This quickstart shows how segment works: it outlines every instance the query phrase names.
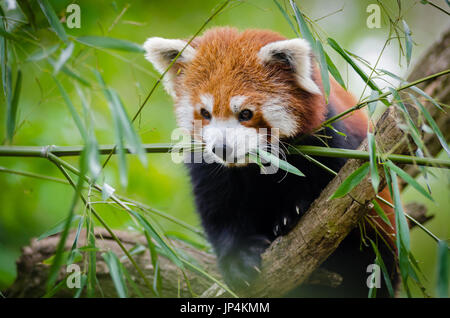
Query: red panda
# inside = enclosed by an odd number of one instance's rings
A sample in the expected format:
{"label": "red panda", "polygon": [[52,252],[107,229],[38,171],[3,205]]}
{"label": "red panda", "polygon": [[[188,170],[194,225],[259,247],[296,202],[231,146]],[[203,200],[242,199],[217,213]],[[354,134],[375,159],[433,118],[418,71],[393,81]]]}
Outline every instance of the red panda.
{"label": "red panda", "polygon": [[[355,98],[330,77],[331,88],[328,103],[325,102],[321,78],[308,42],[302,39],[288,39],[274,32],[266,30],[248,30],[240,32],[233,28],[224,27],[210,29],[187,45],[187,41],[152,37],[145,42],[146,57],[160,73],[164,72],[176,56],[180,55],[166,75],[163,84],[175,103],[175,112],[178,125],[188,131],[194,140],[204,143],[206,156],[210,162],[188,163],[196,204],[204,229],[217,255],[220,269],[226,282],[233,287],[240,288],[250,285],[259,272],[260,255],[276,237],[288,233],[332,178],[328,172],[297,155],[286,155],[286,160],[306,174],[304,178],[291,174],[285,175],[280,171],[273,174],[261,174],[258,165],[244,161],[236,165],[236,160],[248,156],[261,142],[271,138],[279,138],[281,145],[290,143],[302,136],[302,144],[323,145],[312,133],[326,119],[356,104]],[[313,296],[367,296],[366,267],[374,261],[375,256],[369,248],[360,251],[360,233],[356,228],[322,266],[342,275],[344,279],[340,288],[301,287],[296,295]],[[330,147],[356,148],[365,137],[367,129],[367,119],[363,111],[356,111],[350,116],[334,125],[336,129],[345,133],[346,137],[327,127],[321,134],[327,135],[326,141]],[[387,266],[395,272],[393,244],[381,248]],[[317,157],[322,163],[337,171],[344,165],[346,159]],[[393,227],[387,226],[372,213],[373,218],[391,244],[395,236]],[[392,211],[388,206],[380,203],[393,223]],[[274,129],[278,129],[278,136],[259,132]],[[390,200],[388,191],[382,191],[381,195]],[[388,295],[384,289],[377,295]],[[240,140],[244,135],[245,148]],[[201,123],[199,129],[194,122]]]}

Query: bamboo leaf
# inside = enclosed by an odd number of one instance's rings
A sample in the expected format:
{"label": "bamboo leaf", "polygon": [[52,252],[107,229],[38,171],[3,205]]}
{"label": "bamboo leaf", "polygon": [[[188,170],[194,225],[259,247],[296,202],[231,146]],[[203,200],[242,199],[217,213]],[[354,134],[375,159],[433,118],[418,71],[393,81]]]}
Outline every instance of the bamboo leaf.
{"label": "bamboo leaf", "polygon": [[282,6],[281,6],[277,0],[273,0],[276,5],[288,23],[292,30],[293,30],[297,37],[300,37],[300,35],[295,27],[292,22],[289,16]]}
{"label": "bamboo leaf", "polygon": [[438,248],[437,271],[437,296],[443,298],[448,298],[449,296],[448,292],[449,288],[449,270],[450,266],[449,261],[449,251],[447,243],[444,241],[440,240],[438,244]]}
{"label": "bamboo leaf", "polygon": [[8,103],[7,112],[7,126],[6,124],[7,130],[7,134],[6,132],[7,139],[11,144],[13,137],[15,129],[17,113],[19,99],[21,90],[22,82],[22,74],[20,70],[18,70],[17,75],[15,87],[12,99],[10,103]]}
{"label": "bamboo leaf", "polygon": [[419,108],[434,132],[439,141],[443,148],[447,153],[448,156],[450,156],[450,149],[447,143],[445,138],[439,128],[439,127],[431,115],[428,111],[418,99],[412,94],[408,93],[410,97]]}
{"label": "bamboo leaf", "polygon": [[96,243],[96,239],[94,231],[94,223],[92,220],[92,216],[90,208],[88,211],[88,217],[86,217],[86,231],[88,246],[89,251],[88,251],[87,288],[87,297],[94,297],[95,293],[95,288],[97,281],[96,274],[97,252]]}
{"label": "bamboo leaf", "polygon": [[34,62],[42,60],[47,58],[52,54],[59,48],[59,44],[58,44],[45,48],[39,49],[33,53],[29,56],[28,57],[26,61],[34,61]]}
{"label": "bamboo leaf", "polygon": [[412,45],[413,41],[412,40],[411,33],[410,29],[405,20],[402,20],[403,24],[404,31],[405,35],[405,39],[406,55],[407,65],[409,66],[411,58],[412,52]]}
{"label": "bamboo leaf", "polygon": [[86,287],[87,280],[87,276],[85,274],[81,274],[80,279],[80,288],[77,288],[75,293],[73,297],[75,298],[79,298],[80,297],[82,292],[83,292],[85,285]]}
{"label": "bamboo leaf", "polygon": [[146,166],[147,160],[146,153],[142,146],[141,142],[139,137],[135,131],[129,118],[125,110],[125,108],[120,98],[116,92],[112,89],[108,89],[112,104],[124,133],[124,136],[129,145],[131,153],[137,154],[141,162]]}
{"label": "bamboo leaf", "polygon": [[147,242],[150,253],[152,265],[154,269],[153,291],[154,291],[157,297],[161,297],[161,277],[159,269],[158,253],[157,252],[156,247],[149,234],[147,231],[144,232]]}
{"label": "bamboo leaf", "polygon": [[[64,228],[65,224],[67,223],[67,219],[64,219],[48,230],[40,235],[37,239],[38,241],[50,236],[60,233]],[[76,223],[78,221],[83,218],[79,215],[75,215],[71,223],[70,227],[74,226]]]}
{"label": "bamboo leaf", "polygon": [[328,97],[330,93],[330,84],[328,71],[328,67],[325,55],[322,44],[321,45],[320,41],[316,41],[316,46],[318,54],[318,58],[320,67],[322,82],[325,94],[325,99],[328,104]]}
{"label": "bamboo leaf", "polygon": [[56,75],[67,61],[69,59],[73,52],[74,46],[73,42],[70,42],[65,49],[62,50],[60,55],[57,61],[53,64],[54,70],[53,74]]}
{"label": "bamboo leaf", "polygon": [[176,253],[166,242],[162,236],[157,229],[153,226],[143,217],[138,213],[134,211],[130,210],[130,212],[144,229],[160,246],[167,254],[167,255],[172,261],[176,265],[181,268],[183,268],[183,264],[181,260]]}
{"label": "bamboo leaf", "polygon": [[433,199],[426,189],[425,189],[412,177],[403,170],[394,164],[392,161],[388,160],[386,163],[388,167],[401,177],[401,178],[427,198],[432,201],[434,201]]}
{"label": "bamboo leaf", "polygon": [[97,48],[112,49],[125,51],[139,53],[145,53],[145,50],[139,45],[135,43],[125,40],[108,37],[98,36],[82,36],[84,37],[79,37],[75,40],[85,45]]}
{"label": "bamboo leaf", "polygon": [[109,251],[101,254],[106,263],[109,269],[111,277],[118,295],[121,298],[128,298],[128,293],[127,288],[125,282],[123,270],[122,266],[116,254],[111,251]]}
{"label": "bamboo leaf", "polygon": [[382,92],[381,90],[367,75],[353,60],[340,46],[334,39],[330,38],[327,39],[329,45],[349,64],[370,88],[377,91],[381,94]]}
{"label": "bamboo leaf", "polygon": [[369,153],[370,166],[371,178],[371,182],[374,189],[375,193],[378,193],[378,189],[380,181],[380,177],[379,177],[377,165],[376,150],[376,143],[374,135],[372,133],[368,132],[367,134]]}
{"label": "bamboo leaf", "polygon": [[378,200],[373,200],[372,202],[374,205],[374,209],[380,218],[387,224],[392,226],[392,225],[389,219],[382,208],[377,201]]}
{"label": "bamboo leaf", "polygon": [[328,68],[329,71],[336,81],[346,90],[347,90],[344,80],[343,80],[339,71],[325,50],[324,50],[326,61]]}
{"label": "bamboo leaf", "polygon": [[391,297],[395,296],[394,290],[392,284],[389,273],[385,265],[381,255],[375,243],[369,238],[368,238],[371,244],[376,256],[376,260],[382,271],[384,280],[385,280],[386,286]]}
{"label": "bamboo leaf", "polygon": [[346,195],[348,193],[362,181],[366,176],[369,172],[370,168],[368,162],[367,162],[361,166],[357,169],[345,179],[337,189],[335,192],[329,199],[333,199],[342,197]]}
{"label": "bamboo leaf", "polygon": [[[65,65],[64,64],[61,68],[61,72],[73,78],[85,86],[90,87],[91,87],[91,85],[88,80],[87,80],[83,78],[79,75],[74,72]],[[55,67],[56,61],[54,60],[50,57],[48,57],[48,62],[54,67]]]}
{"label": "bamboo leaf", "polygon": [[369,103],[368,102],[369,117],[371,118],[376,110],[377,104],[378,102],[379,101],[374,99],[378,99],[379,95],[379,92],[375,90],[373,90],[371,91],[370,100],[375,100]]}
{"label": "bamboo leaf", "polygon": [[299,176],[304,177],[306,176],[299,170],[299,169],[285,161],[270,153],[260,149],[258,149],[258,156],[264,160],[276,166],[281,169]]}
{"label": "bamboo leaf", "polygon": [[77,127],[81,136],[85,142],[87,139],[87,133],[82,121],[77,112],[73,104],[70,99],[65,90],[56,77],[53,77],[54,80],[66,104]]}
{"label": "bamboo leaf", "polygon": [[442,111],[444,111],[440,105],[429,95],[422,90],[416,86],[411,86],[410,89],[423,96],[426,100],[430,102],[435,106]]}
{"label": "bamboo leaf", "polygon": [[295,2],[292,0],[290,0],[291,8],[292,6],[300,31],[300,32],[304,39],[306,39],[309,43],[311,47],[311,49],[315,52],[317,52],[316,43],[316,42],[306,22],[303,17],[303,16]]}
{"label": "bamboo leaf", "polygon": [[66,43],[68,42],[68,38],[63,26],[59,20],[54,10],[50,4],[48,0],[38,0],[38,2],[51,27],[62,41]]}
{"label": "bamboo leaf", "polygon": [[389,88],[389,89],[393,97],[396,104],[404,115],[408,128],[410,134],[419,149],[425,149],[425,146],[420,136],[420,135],[419,131],[411,117],[398,92],[398,91],[390,87]]}
{"label": "bamboo leaf", "polygon": [[400,197],[400,192],[397,180],[397,173],[392,169],[388,169],[391,177],[391,185],[393,194],[395,215],[396,231],[397,236],[396,239],[397,250],[398,254],[400,271],[402,277],[402,281],[406,291],[409,295],[409,289],[407,283],[408,275],[409,277],[411,267],[409,259],[410,249],[410,244],[409,229],[408,224],[406,218],[404,214],[402,203]]}

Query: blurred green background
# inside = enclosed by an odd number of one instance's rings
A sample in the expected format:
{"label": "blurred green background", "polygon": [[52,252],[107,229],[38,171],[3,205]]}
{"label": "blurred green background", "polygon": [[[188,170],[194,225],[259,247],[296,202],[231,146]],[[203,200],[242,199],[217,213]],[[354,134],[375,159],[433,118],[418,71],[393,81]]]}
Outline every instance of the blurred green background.
{"label": "blurred green background", "polygon": [[[142,44],[147,37],[186,38],[194,34],[220,2],[215,0],[113,1],[51,1],[59,16],[63,16],[68,3],[78,3],[81,8],[81,29],[65,29],[69,35],[106,35]],[[0,289],[4,289],[15,280],[15,261],[20,254],[20,248],[26,245],[31,238],[39,235],[67,216],[73,194],[70,187],[62,184],[4,173],[0,174]],[[13,141],[14,145],[53,145],[65,146],[82,144],[82,140],[51,76],[53,69],[46,61],[22,62],[23,90],[19,105],[17,130]],[[133,156],[128,156],[129,186],[121,188],[115,158],[108,164],[103,181],[113,186],[118,193],[137,200],[164,211],[200,228],[199,220],[196,215],[186,170],[183,166],[174,164],[168,154],[150,154],[148,158],[149,163],[146,168]],[[141,54],[125,53],[120,51],[88,49],[78,43],[69,65],[85,78],[95,83],[93,69],[100,70],[106,82],[119,93],[130,116],[135,113],[157,78],[157,74]],[[316,1],[297,1],[302,10],[313,19],[324,17],[317,22],[329,36],[334,38],[344,47],[374,64],[386,38],[387,26],[384,16],[381,29],[369,29],[366,25],[367,5],[376,1],[346,0]],[[295,36],[272,0],[248,0],[235,2],[209,23],[208,27],[228,25],[240,28],[262,28],[275,30],[288,37]],[[411,29],[414,42],[412,65],[449,25],[448,16],[430,6],[424,6],[418,1],[402,1],[404,17]],[[171,99],[160,86],[149,101],[135,125],[143,143],[170,142],[171,132],[175,125]],[[429,202],[414,190],[407,188],[403,194],[404,202],[424,202],[436,217],[425,226],[442,239],[448,239],[450,234],[449,195],[450,175],[447,170],[435,170],[430,182],[435,202]],[[430,294],[434,294],[437,244],[417,228],[412,232],[412,249],[427,279],[426,284]],[[114,144],[114,128],[108,107],[101,91],[97,87],[89,96],[95,123],[95,133],[100,144]],[[36,158],[0,158],[0,166],[62,178],[59,171],[47,160]],[[400,75],[409,74],[403,59],[400,65],[398,46],[394,40],[388,47],[380,62],[380,67]],[[331,50],[327,50],[348,82],[349,89],[360,97],[364,84]],[[99,205],[99,210],[110,225],[118,229],[126,229],[131,223],[122,211]],[[58,77],[81,112],[72,79],[60,73]],[[1,93],[0,140],[5,140],[5,100]],[[38,30],[43,45],[50,46],[57,40],[48,30]],[[24,43],[17,52],[23,60],[35,50],[34,46]],[[164,230],[184,233],[182,229],[169,222],[158,219]],[[38,20],[43,21],[43,16],[37,5],[33,5]],[[397,1],[382,1],[387,6],[394,9]],[[77,158],[69,158],[70,162],[77,166]],[[434,2],[445,7],[445,0]],[[6,2],[1,0],[2,7],[6,10]],[[387,83],[379,82],[382,87]]]}

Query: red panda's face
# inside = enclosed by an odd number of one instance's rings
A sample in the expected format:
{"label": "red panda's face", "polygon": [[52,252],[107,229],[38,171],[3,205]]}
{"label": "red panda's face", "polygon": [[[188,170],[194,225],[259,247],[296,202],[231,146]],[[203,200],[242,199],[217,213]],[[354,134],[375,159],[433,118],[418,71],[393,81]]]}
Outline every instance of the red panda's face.
{"label": "red panda's face", "polygon": [[205,144],[206,152],[214,161],[232,165],[236,162],[244,163],[248,153],[255,153],[257,148],[264,147],[280,138],[292,137],[303,132],[308,132],[319,124],[323,117],[322,107],[313,107],[321,101],[320,90],[313,79],[309,45],[302,39],[286,40],[274,32],[251,30],[240,33],[230,27],[211,30],[186,47],[186,41],[151,38],[143,45],[147,52],[146,56],[162,74],[176,55],[185,47],[173,67],[166,75],[165,88],[174,99],[177,121],[179,126],[188,130],[194,139]]}

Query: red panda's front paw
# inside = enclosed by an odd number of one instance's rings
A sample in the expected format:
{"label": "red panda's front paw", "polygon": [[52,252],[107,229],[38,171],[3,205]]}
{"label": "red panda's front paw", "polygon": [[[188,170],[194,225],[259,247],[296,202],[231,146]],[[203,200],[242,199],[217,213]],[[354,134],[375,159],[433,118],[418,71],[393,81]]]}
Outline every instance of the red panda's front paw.
{"label": "red panda's front paw", "polygon": [[285,212],[282,215],[275,223],[273,230],[275,237],[282,236],[283,236],[290,232],[295,226],[298,222],[303,212],[299,205],[297,205],[293,208],[289,209]]}
{"label": "red panda's front paw", "polygon": [[261,254],[270,244],[270,240],[263,238],[259,239],[253,240],[252,244],[244,244],[247,246],[238,246],[239,250],[235,250],[232,254],[221,259],[220,264],[220,268],[226,283],[232,288],[237,290],[249,287],[260,272],[261,258]]}

